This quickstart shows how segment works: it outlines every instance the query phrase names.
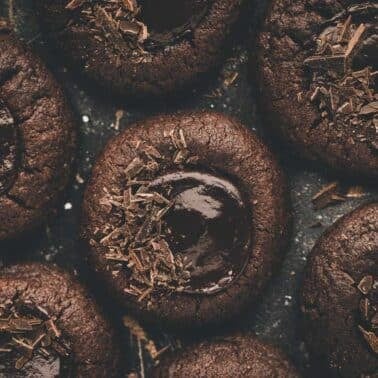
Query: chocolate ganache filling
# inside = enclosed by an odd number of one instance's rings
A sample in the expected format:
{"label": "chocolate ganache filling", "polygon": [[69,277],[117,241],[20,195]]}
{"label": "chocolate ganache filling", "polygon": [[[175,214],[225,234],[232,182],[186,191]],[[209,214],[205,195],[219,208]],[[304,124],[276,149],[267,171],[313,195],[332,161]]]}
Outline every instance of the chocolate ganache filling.
{"label": "chocolate ganache filling", "polygon": [[0,377],[73,377],[73,365],[72,354],[69,343],[57,326],[54,319],[49,317],[47,311],[30,303],[16,301],[10,301],[4,306],[0,307]]}
{"label": "chocolate ganache filling", "polygon": [[140,13],[139,18],[147,26],[149,34],[149,38],[146,42],[148,47],[169,45],[186,35],[190,35],[203,18],[209,8],[210,0],[163,0],[159,1],[151,0],[140,0]]}
{"label": "chocolate ganache filling", "polygon": [[4,103],[0,99],[0,195],[3,194],[10,189],[14,182],[17,172],[17,132],[14,120],[9,110]]}
{"label": "chocolate ganache filling", "polygon": [[248,229],[248,212],[238,189],[228,180],[206,172],[192,171],[185,172],[181,171],[163,175],[152,181],[149,188],[157,191],[172,201],[173,205],[164,218],[167,228],[166,239],[174,254],[179,254],[190,275],[190,280],[186,291],[195,290],[200,290],[205,292],[217,290],[231,281],[242,269],[247,259]]}

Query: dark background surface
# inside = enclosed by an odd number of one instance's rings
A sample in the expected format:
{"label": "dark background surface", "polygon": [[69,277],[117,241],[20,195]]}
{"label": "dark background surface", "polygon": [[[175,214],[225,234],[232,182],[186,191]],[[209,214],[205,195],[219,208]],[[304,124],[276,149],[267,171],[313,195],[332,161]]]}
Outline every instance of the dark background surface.
{"label": "dark background surface", "polygon": [[[281,347],[308,377],[308,358],[299,325],[298,293],[307,256],[319,235],[338,218],[364,202],[378,198],[377,191],[357,180],[346,181],[321,167],[311,167],[299,157],[293,156],[278,142],[273,140],[264,129],[255,102],[255,86],[249,76],[248,50],[253,46],[252,42],[267,1],[258,1],[258,6],[251,4],[250,10],[244,14],[236,36],[234,46],[222,68],[209,76],[208,82],[201,84],[201,88],[187,90],[185,95],[174,101],[159,103],[155,100],[140,101],[136,104],[130,99],[115,99],[101,89],[89,86],[64,66],[64,60],[45,43],[33,10],[32,0],[13,0],[13,11],[10,16],[15,23],[17,33],[44,58],[47,64],[62,84],[77,114],[79,130],[79,142],[76,167],[71,184],[56,217],[30,237],[16,245],[0,245],[0,264],[9,264],[16,261],[33,260],[55,263],[73,272],[101,298],[96,282],[90,282],[83,259],[83,255],[78,236],[79,215],[83,191],[96,157],[110,137],[120,132],[134,121],[156,113],[170,112],[181,109],[212,109],[233,115],[271,144],[281,162],[288,178],[293,210],[293,231],[289,248],[282,266],[263,294],[261,300],[252,306],[249,312],[229,327],[216,330],[218,334],[239,330],[243,332],[252,331],[261,338]],[[347,200],[341,204],[318,211],[313,210],[311,199],[324,185],[338,179],[344,186],[363,185],[364,195],[360,198]],[[124,355],[130,371],[138,371],[142,377],[151,365],[148,354],[143,347],[143,343],[124,330]],[[181,344],[173,337],[156,330],[147,330],[159,348],[171,344],[176,347]],[[120,327],[122,315],[109,303],[105,301],[110,317]],[[0,0],[0,14],[8,14],[8,0]],[[117,131],[116,114],[117,110],[123,110],[124,114]],[[203,332],[191,336],[195,338],[205,337]]]}

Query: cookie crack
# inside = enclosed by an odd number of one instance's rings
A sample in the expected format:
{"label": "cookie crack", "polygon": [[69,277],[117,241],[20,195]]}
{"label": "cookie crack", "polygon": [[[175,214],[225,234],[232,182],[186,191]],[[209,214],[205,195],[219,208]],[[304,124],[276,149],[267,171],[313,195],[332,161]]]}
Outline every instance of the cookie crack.
{"label": "cookie crack", "polygon": [[0,75],[0,88],[6,84],[8,82],[12,80],[22,71],[22,67],[20,66],[16,66],[18,67],[9,68],[5,69]]}
{"label": "cookie crack", "polygon": [[8,193],[5,194],[5,197],[12,201],[18,205],[26,210],[35,210],[35,207],[30,207],[32,206],[27,205],[26,201],[25,201],[18,197],[13,195],[8,192]]}

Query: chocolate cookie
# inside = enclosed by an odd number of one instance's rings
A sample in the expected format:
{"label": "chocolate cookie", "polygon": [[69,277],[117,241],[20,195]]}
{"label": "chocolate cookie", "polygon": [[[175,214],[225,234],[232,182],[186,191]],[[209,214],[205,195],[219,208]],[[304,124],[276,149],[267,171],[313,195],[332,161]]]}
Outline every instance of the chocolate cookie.
{"label": "chocolate cookie", "polygon": [[239,336],[232,336],[204,342],[180,351],[163,359],[161,363],[152,374],[153,377],[199,377],[267,377],[285,378],[300,377],[296,370],[287,360],[280,351],[273,347],[259,341],[253,337]]}
{"label": "chocolate cookie", "polygon": [[372,203],[361,207],[337,221],[319,240],[312,251],[305,276],[302,295],[302,309],[304,316],[304,329],[308,343],[316,364],[321,363],[329,369],[331,375],[335,377],[375,377],[378,372],[378,217],[378,203]]}
{"label": "chocolate cookie", "polygon": [[40,264],[18,265],[2,270],[0,274],[0,377],[55,377],[59,376],[70,377],[115,377],[119,375],[120,362],[116,339],[114,334],[98,307],[74,278],[68,274],[52,267]]}
{"label": "chocolate cookie", "polygon": [[378,7],[374,2],[349,1],[315,0],[275,0],[258,40],[259,44],[257,58],[262,110],[267,124],[304,156],[312,160],[325,163],[329,166],[347,174],[378,178],[378,116],[377,71]]}
{"label": "chocolate cookie", "polygon": [[74,67],[80,69],[92,80],[121,95],[143,95],[147,94],[160,95],[184,86],[219,63],[222,59],[230,31],[240,11],[242,0],[126,0],[79,1],[75,0],[38,0],[38,5],[41,15],[41,20],[50,38],[70,61]]}
{"label": "chocolate cookie", "polygon": [[74,154],[75,138],[75,129],[71,112],[58,85],[42,63],[6,30],[0,28],[0,221],[0,241],[14,237],[42,223],[55,205],[60,194],[68,181]]}
{"label": "chocolate cookie", "polygon": [[138,317],[150,322],[159,322],[165,326],[182,329],[223,321],[239,313],[248,304],[255,299],[271,276],[273,268],[284,252],[284,242],[287,232],[287,208],[285,186],[282,174],[270,152],[259,140],[242,125],[227,116],[217,113],[198,112],[154,117],[133,125],[109,143],[95,165],[84,199],[83,234],[88,245],[91,264],[123,305]]}

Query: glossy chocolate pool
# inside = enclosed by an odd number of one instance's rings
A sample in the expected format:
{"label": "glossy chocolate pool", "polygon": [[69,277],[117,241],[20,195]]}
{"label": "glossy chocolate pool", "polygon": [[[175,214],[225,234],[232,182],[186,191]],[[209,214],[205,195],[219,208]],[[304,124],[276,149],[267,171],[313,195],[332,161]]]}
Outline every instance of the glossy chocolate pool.
{"label": "glossy chocolate pool", "polygon": [[210,0],[139,0],[138,5],[142,8],[138,17],[143,23],[147,25],[150,36],[149,42],[162,45],[174,42],[185,35],[190,34],[202,19],[209,8]]}
{"label": "glossy chocolate pool", "polygon": [[188,264],[191,277],[190,283],[191,289],[207,292],[217,290],[231,282],[235,276],[241,272],[248,258],[247,249],[249,242],[249,213],[240,192],[232,182],[227,179],[209,173],[192,171],[188,172],[176,172],[164,175],[154,180],[149,186],[167,196],[175,203],[164,219],[168,229],[167,240],[173,252],[180,254],[183,258],[184,264]]}

